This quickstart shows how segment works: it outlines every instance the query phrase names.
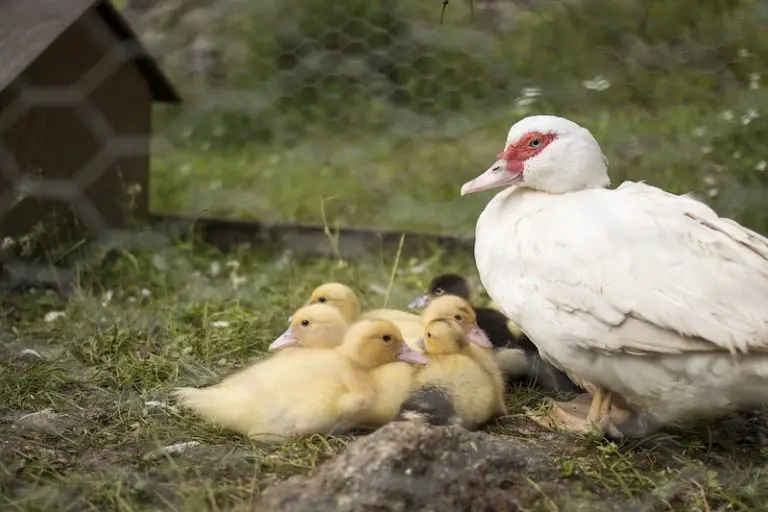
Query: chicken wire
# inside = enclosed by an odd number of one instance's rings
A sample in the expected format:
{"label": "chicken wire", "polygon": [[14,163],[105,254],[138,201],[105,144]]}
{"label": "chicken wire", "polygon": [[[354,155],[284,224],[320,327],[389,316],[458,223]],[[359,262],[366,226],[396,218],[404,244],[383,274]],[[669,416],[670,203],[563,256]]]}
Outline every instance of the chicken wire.
{"label": "chicken wire", "polygon": [[[625,179],[644,180],[677,193],[693,191],[717,209],[764,233],[768,226],[765,205],[767,172],[764,71],[768,48],[753,37],[752,19],[766,21],[767,2],[745,2],[742,11],[725,2],[700,25],[673,2],[519,1],[320,2],[168,1],[154,6],[130,2],[124,13],[146,46],[183,95],[181,106],[155,107],[149,199],[150,211],[198,217],[234,217],[252,220],[424,232],[469,238],[486,198],[457,196],[461,184],[484,170],[502,148],[508,127],[524,115],[544,112],[563,113],[591,129],[608,154],[614,185]],[[41,197],[69,203],[86,232],[107,244],[127,251],[165,247],[170,243],[163,234],[111,226],[84,193],[122,155],[142,154],[145,141],[118,135],[89,97],[97,85],[140,52],[134,44],[112,53],[69,88],[29,88],[0,113],[0,134],[31,108],[68,105],[76,108],[84,125],[102,141],[102,147],[84,167],[67,179],[49,180],[21,167],[0,137],[0,172],[13,185],[0,200],[0,214],[6,225],[13,222],[13,208],[24,198]],[[73,281],[73,273],[50,275],[50,265],[22,261],[23,247],[50,228],[43,224],[36,232],[3,240],[6,280]],[[95,26],[91,36],[111,48],[110,34]],[[126,183],[126,198],[141,193],[136,184]],[[720,15],[725,28],[704,26]],[[593,24],[564,33],[567,25]]]}

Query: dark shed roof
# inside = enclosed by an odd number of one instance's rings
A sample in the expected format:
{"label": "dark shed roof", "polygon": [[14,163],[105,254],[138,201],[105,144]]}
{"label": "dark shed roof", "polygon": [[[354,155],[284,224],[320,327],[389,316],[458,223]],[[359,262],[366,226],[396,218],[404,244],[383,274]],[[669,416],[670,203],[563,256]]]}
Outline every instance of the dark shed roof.
{"label": "dark shed roof", "polygon": [[138,47],[141,51],[134,60],[148,83],[155,101],[166,102],[180,102],[179,94],[160,70],[154,60],[144,49],[131,28],[122,16],[109,1],[101,0],[0,0],[0,92],[9,85],[67,29],[89,10],[92,6],[119,40]]}

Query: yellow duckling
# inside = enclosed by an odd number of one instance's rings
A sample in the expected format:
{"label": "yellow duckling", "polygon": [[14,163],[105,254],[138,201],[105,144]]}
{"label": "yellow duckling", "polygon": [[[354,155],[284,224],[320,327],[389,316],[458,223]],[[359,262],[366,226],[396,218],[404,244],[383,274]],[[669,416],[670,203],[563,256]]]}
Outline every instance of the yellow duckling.
{"label": "yellow duckling", "polygon": [[[504,377],[497,360],[492,343],[484,331],[479,328],[475,311],[468,301],[458,296],[452,295],[443,295],[432,300],[422,313],[422,322],[426,325],[437,319],[446,318],[454,320],[471,343],[466,348],[466,353],[482,367],[492,379],[496,393],[495,414],[502,415],[507,414],[504,397],[505,384]],[[521,351],[519,357],[524,358],[524,355]]]}
{"label": "yellow duckling", "polygon": [[[282,357],[287,354],[308,349],[330,349],[339,346],[343,340],[348,328],[347,322],[338,310],[330,306],[321,303],[302,307],[293,314],[288,329],[277,338],[269,345],[267,350],[273,353],[271,357]],[[248,383],[252,377],[248,371],[242,370],[229,376],[219,383],[218,387],[237,385],[243,382]]]}
{"label": "yellow duckling", "polygon": [[290,352],[285,348],[333,348],[341,344],[348,328],[348,323],[339,310],[329,305],[319,303],[301,307],[291,317],[288,329],[267,347],[269,351],[278,351],[282,353]]}
{"label": "yellow duckling", "polygon": [[384,308],[375,309],[361,313],[357,296],[351,288],[343,284],[335,282],[328,282],[314,289],[306,304],[314,304],[318,303],[330,305],[338,309],[349,323],[362,319],[380,318],[390,321],[398,327],[406,342],[413,350],[421,350],[414,344],[423,334],[423,325],[419,316],[415,314],[394,309]]}
{"label": "yellow duckling", "polygon": [[[363,412],[375,403],[376,391],[369,374],[373,369],[396,360],[423,362],[424,356],[409,349],[394,324],[381,320],[365,320],[350,326],[341,344],[331,349],[306,347],[261,361],[213,386],[201,389],[189,388],[177,388],[174,392],[180,404],[193,410],[207,420],[234,431],[265,441],[275,441],[294,435],[342,433],[354,427]],[[299,347],[303,344],[303,331],[295,331]]]}
{"label": "yellow duckling", "polygon": [[415,378],[415,385],[419,387],[429,386],[444,389],[449,395],[462,426],[473,431],[498,415],[498,394],[492,378],[486,370],[469,355],[468,348],[471,344],[460,325],[451,318],[438,318],[426,324],[426,334],[423,340],[425,351],[429,358],[428,364],[417,372]]}

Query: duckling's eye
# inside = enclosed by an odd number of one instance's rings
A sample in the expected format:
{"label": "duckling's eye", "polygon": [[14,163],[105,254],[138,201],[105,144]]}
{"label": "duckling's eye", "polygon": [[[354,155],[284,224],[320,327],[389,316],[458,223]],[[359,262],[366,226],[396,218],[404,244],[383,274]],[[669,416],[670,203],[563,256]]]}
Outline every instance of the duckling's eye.
{"label": "duckling's eye", "polygon": [[325,297],[321,297],[316,300],[321,303],[325,303],[326,302],[326,298]]}
{"label": "duckling's eye", "polygon": [[382,338],[382,340],[386,343],[388,343],[392,341],[392,337],[389,335],[384,335]]}
{"label": "duckling's eye", "polygon": [[528,145],[532,148],[536,148],[540,146],[542,141],[541,140],[540,138],[536,137],[531,140]]}
{"label": "duckling's eye", "polygon": [[458,314],[455,314],[453,317],[455,320],[460,321],[462,320],[462,316]]}
{"label": "duckling's eye", "polygon": [[431,338],[432,336],[432,334],[428,332],[427,335],[428,338]]}
{"label": "duckling's eye", "polygon": [[435,294],[439,296],[444,294],[444,290],[441,288],[436,288],[435,290]]}
{"label": "duckling's eye", "polygon": [[306,319],[301,321],[301,326],[305,327],[309,326],[310,323],[308,319],[307,321]]}

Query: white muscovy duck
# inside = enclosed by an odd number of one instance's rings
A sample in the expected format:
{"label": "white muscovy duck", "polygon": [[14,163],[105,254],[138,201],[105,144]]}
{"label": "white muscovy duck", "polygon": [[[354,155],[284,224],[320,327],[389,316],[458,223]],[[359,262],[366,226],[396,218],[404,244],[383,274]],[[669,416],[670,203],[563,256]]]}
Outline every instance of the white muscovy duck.
{"label": "white muscovy duck", "polygon": [[568,119],[541,114],[522,119],[509,129],[505,149],[490,168],[461,187],[461,196],[505,186],[487,205],[476,223],[475,260],[483,284],[500,309],[529,336],[545,359],[565,372],[593,395],[585,403],[557,403],[549,417],[535,419],[540,423],[583,432],[597,426],[604,433],[621,437],[621,423],[649,424],[680,425],[694,420],[713,419],[738,409],[748,409],[768,402],[768,239],[719,214],[689,195],[678,196],[641,182],[625,182],[615,189],[608,189],[607,161],[591,132]]}

